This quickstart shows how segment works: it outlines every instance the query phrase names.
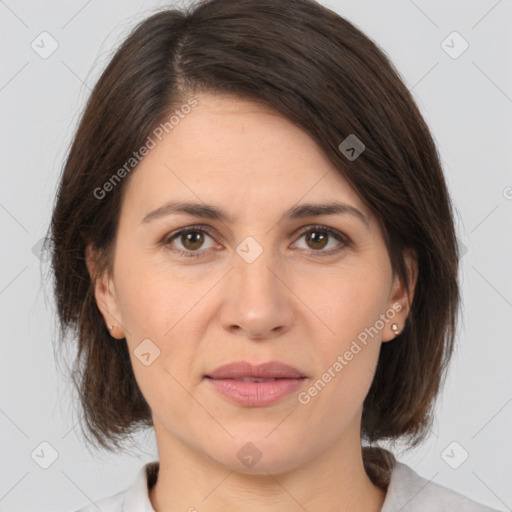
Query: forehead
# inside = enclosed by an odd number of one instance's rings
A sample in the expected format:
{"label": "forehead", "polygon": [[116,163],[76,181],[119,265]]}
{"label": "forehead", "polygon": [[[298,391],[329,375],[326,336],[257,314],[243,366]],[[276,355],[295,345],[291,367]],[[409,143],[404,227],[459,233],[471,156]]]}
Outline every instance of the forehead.
{"label": "forehead", "polygon": [[127,195],[143,209],[173,199],[202,201],[224,205],[235,213],[254,215],[256,207],[262,215],[262,209],[282,210],[304,199],[310,202],[333,200],[347,202],[360,209],[371,218],[370,213],[356,193],[314,140],[302,129],[269,107],[255,102],[226,95],[196,94],[197,106],[181,118],[178,123],[158,140],[156,145],[143,159],[131,177]]}

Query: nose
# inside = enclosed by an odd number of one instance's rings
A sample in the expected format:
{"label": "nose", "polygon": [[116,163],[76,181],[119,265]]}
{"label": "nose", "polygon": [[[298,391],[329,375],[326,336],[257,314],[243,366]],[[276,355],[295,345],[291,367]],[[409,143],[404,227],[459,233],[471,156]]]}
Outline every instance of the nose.
{"label": "nose", "polygon": [[226,275],[224,300],[221,307],[220,320],[222,327],[230,333],[242,335],[252,339],[270,339],[283,334],[290,329],[294,320],[294,313],[292,301],[293,294],[288,287],[284,273],[274,261],[264,251],[255,262],[248,263],[239,257],[235,256],[234,268]]}

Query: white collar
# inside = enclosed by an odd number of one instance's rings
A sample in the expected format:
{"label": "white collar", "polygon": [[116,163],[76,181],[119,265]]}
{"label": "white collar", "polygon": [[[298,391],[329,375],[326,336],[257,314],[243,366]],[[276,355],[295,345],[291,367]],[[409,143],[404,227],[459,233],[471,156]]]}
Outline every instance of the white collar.
{"label": "white collar", "polygon": [[159,465],[159,461],[153,461],[146,464],[140,469],[134,482],[126,491],[123,512],[155,512],[150,501],[148,487],[150,481],[150,477],[157,469]]}

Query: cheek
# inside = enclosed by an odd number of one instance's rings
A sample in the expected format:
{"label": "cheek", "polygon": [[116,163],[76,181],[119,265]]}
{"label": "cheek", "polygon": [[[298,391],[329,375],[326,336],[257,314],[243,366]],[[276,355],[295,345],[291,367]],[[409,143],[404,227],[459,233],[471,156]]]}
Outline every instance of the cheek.
{"label": "cheek", "polygon": [[116,259],[115,273],[116,289],[119,309],[124,325],[131,336],[137,338],[146,337],[162,339],[179,319],[184,316],[193,303],[197,301],[197,286],[189,286],[190,283],[184,283],[182,277],[175,271],[162,264],[159,258],[152,258],[140,251],[138,252],[132,248]]}
{"label": "cheek", "polygon": [[[204,324],[201,299],[212,286],[212,278],[199,279],[191,273],[187,276],[175,269],[168,268],[142,254],[138,257],[123,258],[119,257],[116,262],[116,289],[119,308],[136,378],[144,394],[148,393],[170,380],[169,388],[177,387],[172,380],[172,374],[181,382],[186,382],[188,377],[187,370],[193,366],[194,357]],[[154,361],[147,367],[137,359],[143,348]]]}
{"label": "cheek", "polygon": [[321,276],[317,275],[314,280],[315,286],[311,286],[311,281],[303,277],[298,295],[305,297],[305,301],[315,316],[319,319],[327,346],[332,345],[332,340],[337,340],[336,344],[340,349],[361,333],[375,325],[380,315],[387,307],[389,292],[391,284],[391,273],[385,266],[379,267],[366,264],[348,266]]}
{"label": "cheek", "polygon": [[314,296],[310,292],[308,306],[321,320],[319,329],[315,335],[314,351],[318,373],[304,398],[329,407],[335,406],[355,413],[362,403],[370,387],[377,364],[380,350],[382,324],[380,315],[386,310],[391,279],[390,269],[385,266],[372,265],[366,262],[360,266],[355,265],[339,270],[331,276],[323,276],[318,282]]}
{"label": "cheek", "polygon": [[336,410],[340,412],[332,418],[333,428],[345,428],[347,424],[359,411],[372,383],[379,356],[381,344],[380,330],[374,328],[382,310],[383,300],[378,294],[370,295],[364,293],[363,286],[351,286],[344,287],[340,294],[331,296],[331,302],[327,303],[330,314],[325,316],[330,327],[334,332],[327,335],[317,336],[314,345],[314,356],[317,373],[311,381],[303,396],[299,397],[304,404],[310,403],[315,411]]}

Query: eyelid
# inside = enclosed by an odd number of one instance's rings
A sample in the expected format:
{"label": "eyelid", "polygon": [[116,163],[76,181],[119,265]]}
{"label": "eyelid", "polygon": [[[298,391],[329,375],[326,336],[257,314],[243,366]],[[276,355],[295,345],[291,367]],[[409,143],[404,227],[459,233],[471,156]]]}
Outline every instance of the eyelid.
{"label": "eyelid", "polygon": [[[183,233],[195,231],[200,231],[204,232],[213,239],[215,239],[214,230],[210,226],[206,225],[198,224],[194,224],[180,228],[169,233],[164,236],[161,242],[167,248],[171,241],[176,238]],[[192,253],[195,251],[184,251],[180,249],[172,249],[178,252]],[[197,253],[202,251],[198,250]]]}
{"label": "eyelid", "polygon": [[299,239],[305,234],[311,231],[323,231],[327,233],[341,243],[344,247],[340,249],[331,249],[330,251],[314,250],[309,250],[309,253],[322,256],[326,256],[339,253],[343,248],[352,246],[352,241],[348,236],[336,229],[325,225],[319,224],[313,224],[300,229],[295,236]]}

